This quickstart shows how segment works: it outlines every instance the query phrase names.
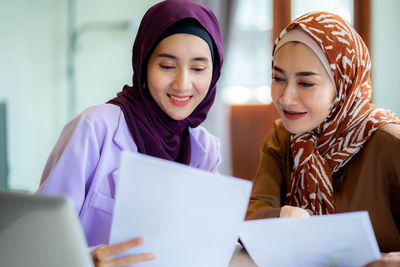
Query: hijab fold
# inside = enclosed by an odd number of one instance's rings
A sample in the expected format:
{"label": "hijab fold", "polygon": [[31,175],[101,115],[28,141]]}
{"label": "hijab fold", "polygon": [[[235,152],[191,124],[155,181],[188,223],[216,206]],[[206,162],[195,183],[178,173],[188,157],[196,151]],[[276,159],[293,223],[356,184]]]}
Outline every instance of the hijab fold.
{"label": "hijab fold", "polygon": [[294,161],[290,182],[287,187],[286,204],[310,210],[314,214],[326,214],[335,213],[332,174],[336,172],[357,154],[364,144],[379,127],[388,123],[400,123],[395,114],[390,111],[378,108],[370,102],[372,91],[370,76],[371,63],[367,47],[353,26],[338,16],[327,12],[314,12],[303,15],[289,24],[275,41],[274,54],[279,40],[288,32],[295,28],[299,28],[309,35],[323,51],[329,63],[330,69],[333,75],[336,94],[330,113],[325,121],[315,129],[301,134],[291,135],[291,149]]}
{"label": "hijab fold", "polygon": [[[207,114],[213,103],[216,92],[216,84],[219,77],[223,61],[222,42],[219,24],[214,14],[204,6],[191,0],[166,0],[155,5],[148,10],[141,21],[134,44],[132,53],[133,77],[132,86],[125,85],[115,98],[107,102],[120,106],[123,112],[134,141],[140,153],[189,165],[191,160],[191,139],[189,131],[189,127],[195,128],[206,119]],[[209,89],[204,99],[186,119],[177,121],[165,114],[151,96],[146,81],[147,60],[163,33],[176,23],[185,19],[196,20],[208,33],[211,37],[214,45],[213,75]]]}

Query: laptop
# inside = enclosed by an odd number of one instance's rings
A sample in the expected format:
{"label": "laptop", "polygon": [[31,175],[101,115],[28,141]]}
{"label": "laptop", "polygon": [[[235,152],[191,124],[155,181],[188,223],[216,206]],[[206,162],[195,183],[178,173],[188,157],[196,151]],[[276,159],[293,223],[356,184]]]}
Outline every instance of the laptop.
{"label": "laptop", "polygon": [[250,181],[200,170],[189,166],[136,153],[123,152],[121,159],[118,181],[116,192],[110,242],[112,244],[140,236],[144,237],[145,243],[122,255],[154,252],[158,257],[153,261],[140,263],[134,266],[144,266],[205,267],[214,267],[228,266],[233,254],[243,224],[252,185]]}
{"label": "laptop", "polygon": [[65,197],[56,197],[4,191],[0,191],[0,266],[15,267],[23,266],[38,267],[52,267],[56,266],[60,267],[83,266],[81,267],[93,266],[81,228],[78,219],[70,201]]}

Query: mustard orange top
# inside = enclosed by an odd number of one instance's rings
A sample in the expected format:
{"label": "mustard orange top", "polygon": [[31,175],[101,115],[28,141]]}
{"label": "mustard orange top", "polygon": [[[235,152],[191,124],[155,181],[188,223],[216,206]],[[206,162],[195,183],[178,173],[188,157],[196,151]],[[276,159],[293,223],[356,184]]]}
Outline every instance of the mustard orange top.
{"label": "mustard orange top", "polygon": [[[332,180],[334,208],[337,213],[362,210],[368,211],[381,252],[400,251],[400,129],[400,125],[394,124],[387,124],[377,129],[365,143],[358,153],[349,160],[346,165],[332,175]],[[294,164],[290,144],[290,134],[285,128],[280,119],[275,122],[274,129],[267,134],[261,153],[261,161],[254,179],[254,183],[246,219],[251,219],[279,217],[280,207],[285,204],[287,186],[290,182],[292,169]]]}

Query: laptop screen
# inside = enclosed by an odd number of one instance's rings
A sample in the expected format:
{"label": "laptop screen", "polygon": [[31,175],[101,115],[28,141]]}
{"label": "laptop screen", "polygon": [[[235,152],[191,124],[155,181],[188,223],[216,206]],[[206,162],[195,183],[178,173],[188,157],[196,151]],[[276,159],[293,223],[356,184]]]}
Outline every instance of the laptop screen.
{"label": "laptop screen", "polygon": [[55,197],[3,191],[0,191],[0,252],[1,266],[27,266],[36,267],[57,266],[61,267],[74,266],[93,266],[79,222],[72,205],[66,197]]}

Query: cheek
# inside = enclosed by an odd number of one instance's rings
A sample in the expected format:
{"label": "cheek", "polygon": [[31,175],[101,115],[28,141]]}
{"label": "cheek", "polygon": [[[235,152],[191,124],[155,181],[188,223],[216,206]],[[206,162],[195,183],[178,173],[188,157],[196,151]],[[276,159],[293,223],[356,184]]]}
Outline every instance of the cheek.
{"label": "cheek", "polygon": [[322,122],[323,121],[327,118],[330,112],[330,103],[326,102],[327,103],[322,103],[322,101],[318,108],[313,111],[321,118]]}
{"label": "cheek", "polygon": [[271,87],[271,97],[274,103],[277,103],[278,100],[280,95],[280,90],[278,86],[272,84]]}
{"label": "cheek", "polygon": [[149,89],[152,95],[156,94],[159,92],[157,91],[162,91],[163,85],[165,82],[165,77],[158,71],[153,70],[155,69],[149,69],[148,74],[147,81]]}
{"label": "cheek", "polygon": [[149,86],[150,88],[150,85],[154,84],[154,81],[156,81],[155,77],[155,73],[154,68],[153,68],[149,66],[147,69],[147,83]]}
{"label": "cheek", "polygon": [[333,102],[335,94],[334,91],[333,87],[329,85],[324,85],[326,86],[319,86],[314,89],[315,90],[309,91],[305,91],[305,94],[309,101],[316,101],[316,103],[320,103],[324,105],[328,105],[330,106]]}
{"label": "cheek", "polygon": [[162,77],[158,77],[161,75],[158,75],[154,72],[148,72],[147,86],[151,96],[160,107],[161,105],[161,104],[163,97],[162,97],[164,90],[163,91],[164,86],[162,84]]}
{"label": "cheek", "polygon": [[196,82],[196,87],[199,93],[200,94],[204,97],[207,93],[211,84],[212,76],[212,74],[211,73],[207,73],[207,75],[205,75],[202,77],[197,77]]}
{"label": "cheek", "polygon": [[309,96],[308,101],[309,105],[311,105],[315,106],[314,111],[319,113],[322,118],[323,116],[325,120],[328,115],[329,115],[330,111],[334,98],[334,93],[333,88],[332,88],[328,86],[324,88],[320,88],[320,90],[316,90],[316,93]]}

